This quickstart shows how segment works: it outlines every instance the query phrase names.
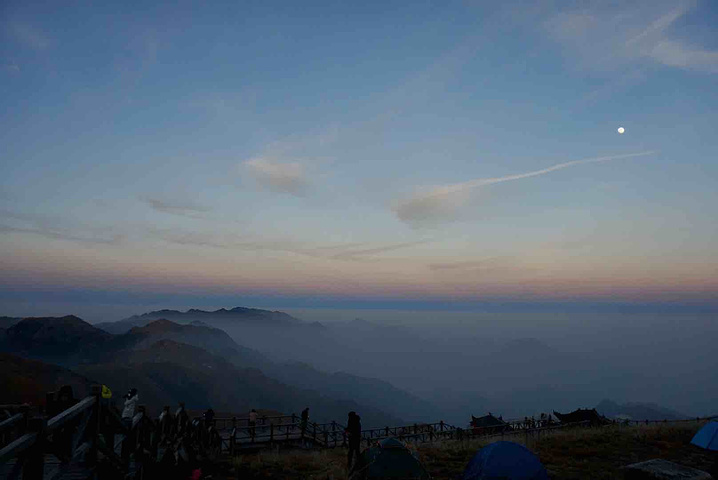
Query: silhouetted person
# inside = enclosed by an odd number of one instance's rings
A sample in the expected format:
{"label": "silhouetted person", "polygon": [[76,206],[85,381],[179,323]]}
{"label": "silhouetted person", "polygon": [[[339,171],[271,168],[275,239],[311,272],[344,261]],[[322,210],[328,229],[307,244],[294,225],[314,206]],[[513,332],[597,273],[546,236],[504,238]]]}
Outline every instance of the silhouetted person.
{"label": "silhouetted person", "polygon": [[215,413],[213,409],[209,407],[209,409],[205,411],[203,415],[205,423],[205,426],[208,427],[213,424]]}
{"label": "silhouetted person", "polygon": [[[72,449],[72,436],[78,424],[77,419],[67,423],[54,434],[54,438],[58,446],[58,452],[67,460],[71,459]],[[77,403],[74,397],[72,386],[63,384],[54,396],[54,411],[52,416],[57,415],[68,409]]]}
{"label": "silhouetted person", "polygon": [[301,421],[300,425],[301,429],[301,436],[304,437],[305,435],[306,430],[308,421],[309,412],[309,408],[307,406],[301,413]]}
{"label": "silhouetted person", "polygon": [[131,429],[132,425],[132,420],[135,415],[138,402],[139,402],[139,397],[136,388],[131,388],[128,392],[124,397],[124,407],[122,413],[122,417],[123,421],[128,429]]}
{"label": "silhouetted person", "polygon": [[178,437],[184,435],[187,431],[190,422],[188,414],[186,413],[185,406],[184,402],[179,402],[179,406],[175,413],[175,433]]}
{"label": "silhouetted person", "polygon": [[255,409],[252,409],[249,414],[249,418],[248,422],[249,428],[249,434],[251,438],[251,439],[253,443],[255,438],[256,432],[256,427],[257,417],[258,415]]}
{"label": "silhouetted person", "polygon": [[347,469],[352,470],[352,459],[355,458],[355,463],[358,461],[360,453],[361,431],[361,425],[360,416],[353,411],[348,413],[348,422],[345,431],[348,437],[348,441],[349,447]]}
{"label": "silhouetted person", "polygon": [[174,419],[170,411],[170,406],[165,406],[159,418],[159,424],[160,442],[166,442],[170,440],[173,434],[174,428]]}

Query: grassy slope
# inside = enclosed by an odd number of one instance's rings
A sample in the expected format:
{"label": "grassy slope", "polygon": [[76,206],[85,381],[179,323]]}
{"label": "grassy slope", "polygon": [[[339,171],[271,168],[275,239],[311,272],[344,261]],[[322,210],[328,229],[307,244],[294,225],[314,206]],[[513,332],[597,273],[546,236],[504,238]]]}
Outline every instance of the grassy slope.
{"label": "grassy slope", "polygon": [[[539,457],[546,467],[551,479],[604,479],[621,478],[620,466],[655,458],[661,458],[703,470],[710,471],[714,456],[688,443],[700,426],[692,423],[625,427],[588,428],[545,434],[539,439],[529,439],[528,445]],[[345,479],[346,449],[337,449],[319,452],[301,452],[289,453],[265,452],[258,454],[241,456],[234,459],[231,472],[218,478],[248,478]],[[449,441],[439,444],[419,447],[420,458],[434,479],[438,480],[459,478],[469,460],[487,441],[472,440],[463,442]],[[505,439],[524,443],[524,437],[520,435]]]}

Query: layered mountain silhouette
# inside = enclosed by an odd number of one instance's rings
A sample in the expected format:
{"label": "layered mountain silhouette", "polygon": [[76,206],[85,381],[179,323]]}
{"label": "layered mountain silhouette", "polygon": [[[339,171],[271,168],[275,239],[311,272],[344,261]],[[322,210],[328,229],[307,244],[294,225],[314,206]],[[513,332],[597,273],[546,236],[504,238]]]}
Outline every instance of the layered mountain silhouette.
{"label": "layered mountain silhouette", "polygon": [[[314,420],[343,420],[347,412],[351,410],[361,411],[367,425],[381,426],[402,423],[407,419],[401,412],[421,410],[426,414],[432,413],[430,405],[382,381],[343,374],[329,374],[301,364],[279,364],[271,361],[257,351],[238,345],[223,331],[196,321],[183,325],[164,319],[155,320],[141,327],[134,327],[124,334],[114,335],[93,326],[74,316],[57,318],[27,318],[3,332],[0,350],[27,358],[55,363],[71,368],[81,376],[108,385],[116,392],[123,392],[132,386],[143,392],[142,401],[154,410],[183,399],[189,408],[205,408],[211,405],[215,410],[238,411],[259,407],[289,412],[310,406]],[[48,381],[33,388],[41,390],[48,386]],[[16,378],[24,377],[17,368]]]}
{"label": "layered mountain silhouette", "polygon": [[150,312],[140,315],[135,315],[119,321],[99,323],[97,327],[115,334],[125,333],[134,327],[142,327],[155,320],[164,319],[183,324],[189,324],[193,322],[201,322],[209,326],[219,327],[240,324],[256,326],[290,327],[295,326],[312,326],[321,327],[321,324],[315,323],[311,324],[302,321],[284,312],[242,307],[237,307],[230,309],[221,309],[214,311],[205,311],[197,309],[191,309],[184,312],[166,309]]}
{"label": "layered mountain silhouette", "polygon": [[[440,415],[439,410],[431,403],[396,387],[385,381],[372,378],[368,375],[355,375],[340,372],[328,373],[314,367],[310,363],[293,360],[295,351],[326,352],[329,359],[336,358],[335,349],[341,348],[350,354],[356,349],[356,356],[362,355],[362,346],[371,344],[359,336],[351,339],[352,332],[340,343],[335,331],[318,323],[307,323],[281,312],[236,307],[230,310],[222,309],[214,312],[162,310],[132,317],[110,324],[99,324],[108,331],[122,331],[131,323],[145,324],[150,319],[165,313],[181,321],[184,327],[213,325],[220,326],[223,330],[214,329],[215,334],[211,336],[209,330],[195,330],[182,337],[163,336],[207,349],[242,367],[251,366],[258,368],[270,377],[292,386],[317,390],[338,399],[351,399],[409,421],[436,420]],[[232,337],[245,345],[231,344],[224,329],[231,333]],[[329,363],[324,365],[325,370],[338,370]],[[346,349],[346,342],[351,342],[355,345]],[[399,328],[395,335],[399,337],[403,334]],[[157,329],[155,322],[146,325]],[[260,354],[257,349],[269,354]],[[240,354],[231,351],[235,348]],[[136,331],[136,326],[129,333]]]}

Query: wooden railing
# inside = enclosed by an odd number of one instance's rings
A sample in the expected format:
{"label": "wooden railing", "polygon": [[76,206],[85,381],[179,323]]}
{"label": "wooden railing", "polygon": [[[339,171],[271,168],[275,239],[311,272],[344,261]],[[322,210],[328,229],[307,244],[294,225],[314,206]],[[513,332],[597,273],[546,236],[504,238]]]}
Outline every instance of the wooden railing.
{"label": "wooden railing", "polygon": [[[64,474],[72,472],[73,478],[95,478],[99,467],[119,478],[147,478],[168,473],[152,469],[162,462],[166,452],[170,452],[171,462],[179,462],[179,451],[183,449],[205,459],[211,459],[223,452],[233,454],[240,450],[261,448],[281,443],[290,446],[329,448],[347,446],[348,440],[343,425],[336,422],[325,423],[303,422],[297,415],[267,416],[259,417],[255,425],[250,425],[248,418],[216,418],[210,421],[200,418],[188,419],[182,426],[171,414],[161,421],[152,421],[141,405],[128,427],[117,411],[101,398],[99,386],[94,386],[91,395],[49,418],[30,416],[29,406],[0,406],[6,417],[0,421],[0,477],[11,479],[21,478],[25,480],[49,478],[62,479]],[[532,428],[508,423],[497,431],[496,426],[464,429],[440,422],[367,429],[361,431],[361,440],[367,447],[382,439],[393,437],[405,442],[425,443],[449,439],[457,440],[525,435],[526,440],[539,438],[545,432],[590,425],[590,421],[561,424],[554,423]],[[672,421],[635,421],[613,422],[609,425],[661,424],[706,421],[717,417]]]}
{"label": "wooden railing", "polygon": [[[91,395],[48,419],[44,417],[30,417],[27,411],[13,415],[0,423],[0,432],[3,436],[0,445],[0,477],[10,479],[22,478],[26,480],[47,478],[60,479],[71,473],[73,478],[94,478],[100,461],[105,465],[105,471],[114,471],[116,478],[132,478],[142,471],[142,466],[134,455],[139,446],[146,446],[147,433],[153,422],[145,415],[142,406],[132,420],[132,426],[127,428],[118,415],[100,395],[100,386],[93,386]],[[14,436],[5,435],[14,428]],[[115,443],[117,433],[120,441]]]}

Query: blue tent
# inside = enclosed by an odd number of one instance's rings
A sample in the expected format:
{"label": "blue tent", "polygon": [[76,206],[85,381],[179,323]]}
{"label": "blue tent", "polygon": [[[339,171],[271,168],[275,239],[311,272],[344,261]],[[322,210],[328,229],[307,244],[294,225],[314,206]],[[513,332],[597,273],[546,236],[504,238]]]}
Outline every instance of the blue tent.
{"label": "blue tent", "polygon": [[537,457],[525,447],[513,442],[502,441],[487,445],[477,452],[467,465],[463,475],[463,480],[548,480],[547,472]]}
{"label": "blue tent", "polygon": [[707,424],[698,431],[693,438],[690,443],[699,447],[709,450],[718,451],[718,421],[712,421]]}

